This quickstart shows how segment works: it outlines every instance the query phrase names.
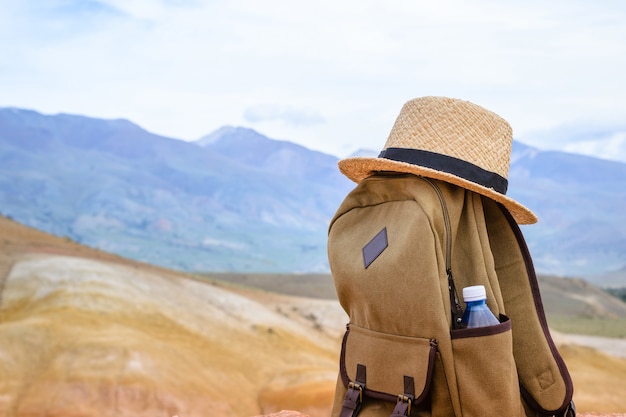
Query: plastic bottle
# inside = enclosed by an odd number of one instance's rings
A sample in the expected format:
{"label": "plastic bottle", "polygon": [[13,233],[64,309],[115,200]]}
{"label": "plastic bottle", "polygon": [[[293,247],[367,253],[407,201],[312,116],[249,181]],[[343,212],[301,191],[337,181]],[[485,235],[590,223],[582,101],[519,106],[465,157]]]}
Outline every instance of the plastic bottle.
{"label": "plastic bottle", "polygon": [[461,326],[467,328],[472,328],[490,326],[499,324],[500,322],[490,310],[486,304],[486,291],[484,285],[477,285],[463,288],[463,297],[466,304],[466,308],[461,322]]}

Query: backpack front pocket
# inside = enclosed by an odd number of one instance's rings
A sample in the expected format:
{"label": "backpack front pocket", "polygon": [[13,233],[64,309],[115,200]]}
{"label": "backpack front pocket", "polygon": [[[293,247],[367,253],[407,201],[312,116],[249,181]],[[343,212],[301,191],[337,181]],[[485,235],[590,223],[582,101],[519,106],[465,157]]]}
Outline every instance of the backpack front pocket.
{"label": "backpack front pocket", "polygon": [[501,315],[500,319],[501,323],[493,326],[477,328],[452,330],[451,335],[455,370],[463,417],[516,416],[524,415],[520,398],[519,383],[513,353],[511,323],[508,317]]}
{"label": "backpack front pocket", "polygon": [[361,390],[364,397],[391,402],[397,402],[406,401],[408,406],[417,406],[425,401],[428,397],[434,367],[437,342],[433,339],[410,337],[379,332],[360,327],[350,323],[343,339],[340,362],[340,373],[344,387],[352,387],[356,386]]}

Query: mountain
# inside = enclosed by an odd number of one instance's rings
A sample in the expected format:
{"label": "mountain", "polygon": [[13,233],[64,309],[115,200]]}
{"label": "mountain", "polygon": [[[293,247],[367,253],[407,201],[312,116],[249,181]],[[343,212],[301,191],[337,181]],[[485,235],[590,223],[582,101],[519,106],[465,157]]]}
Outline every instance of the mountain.
{"label": "mountain", "polygon": [[[125,120],[104,120],[68,115],[46,116],[32,111],[3,108],[0,112],[0,212],[26,224],[95,247],[164,266],[186,270],[327,271],[325,244],[327,224],[341,198],[352,185],[336,171],[336,159],[287,143],[284,147],[283,160],[271,160],[264,165],[259,161],[239,159],[205,146],[152,134]],[[269,138],[259,145],[239,146],[243,156],[262,152]],[[297,154],[302,159],[295,164]]]}
{"label": "mountain", "polygon": [[[228,158],[235,163],[241,163],[261,170],[270,172],[282,178],[289,178],[309,183],[316,183],[321,186],[335,188],[338,183],[350,184],[336,169],[337,157],[311,150],[291,142],[270,139],[251,129],[240,127],[225,126],[210,134],[199,139],[195,143],[206,149],[210,149]],[[332,209],[337,209],[333,204]]]}
{"label": "mountain", "polygon": [[602,272],[618,270],[626,264],[626,167],[624,163],[557,151],[543,151],[518,143],[514,143],[509,178],[509,196],[521,202],[538,214],[539,224],[522,227],[538,270],[564,275],[593,275]]}
{"label": "mountain", "polygon": [[[251,129],[226,126],[192,143],[156,135],[126,120],[107,120],[64,114],[51,116],[16,108],[0,108],[0,212],[24,224],[98,248],[143,261],[187,271],[327,272],[326,241],[327,226],[338,205],[354,185],[338,172],[336,158],[289,142],[270,139]],[[626,164],[562,152],[544,151],[514,141],[508,195],[535,211],[541,219],[537,225],[523,227],[538,271],[547,273],[578,276],[608,273],[626,266]],[[373,151],[359,150],[359,155],[376,155]]]}

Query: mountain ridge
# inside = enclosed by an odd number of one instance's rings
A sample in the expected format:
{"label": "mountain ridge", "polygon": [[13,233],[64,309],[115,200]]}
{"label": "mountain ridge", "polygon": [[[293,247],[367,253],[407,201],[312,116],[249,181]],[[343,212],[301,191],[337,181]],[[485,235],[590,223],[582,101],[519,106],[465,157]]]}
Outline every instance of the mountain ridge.
{"label": "mountain ridge", "polygon": [[[226,126],[193,142],[155,135],[126,119],[102,119],[69,115],[46,116],[31,110],[0,108],[0,212],[25,224],[96,247],[141,260],[188,271],[327,272],[326,227],[345,195],[355,186],[337,170],[338,158],[291,142],[271,139],[249,128]],[[535,211],[540,219],[538,225],[522,227],[539,272],[589,276],[621,269],[626,263],[626,193],[620,185],[626,183],[626,164],[579,155],[542,150],[513,141],[508,195]],[[359,150],[359,154],[372,156],[372,151]]]}

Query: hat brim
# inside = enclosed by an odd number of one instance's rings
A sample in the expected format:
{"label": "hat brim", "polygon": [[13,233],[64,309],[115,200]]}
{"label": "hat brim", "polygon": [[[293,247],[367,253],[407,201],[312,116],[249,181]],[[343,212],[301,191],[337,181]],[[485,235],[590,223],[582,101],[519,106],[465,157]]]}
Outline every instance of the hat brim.
{"label": "hat brim", "polygon": [[503,194],[496,191],[452,174],[413,164],[391,160],[384,158],[360,157],[353,157],[340,160],[338,164],[340,171],[348,178],[357,183],[377,171],[387,171],[413,174],[444,181],[478,193],[500,203],[507,209],[518,224],[532,224],[537,222],[537,216],[530,210],[521,204]]}

